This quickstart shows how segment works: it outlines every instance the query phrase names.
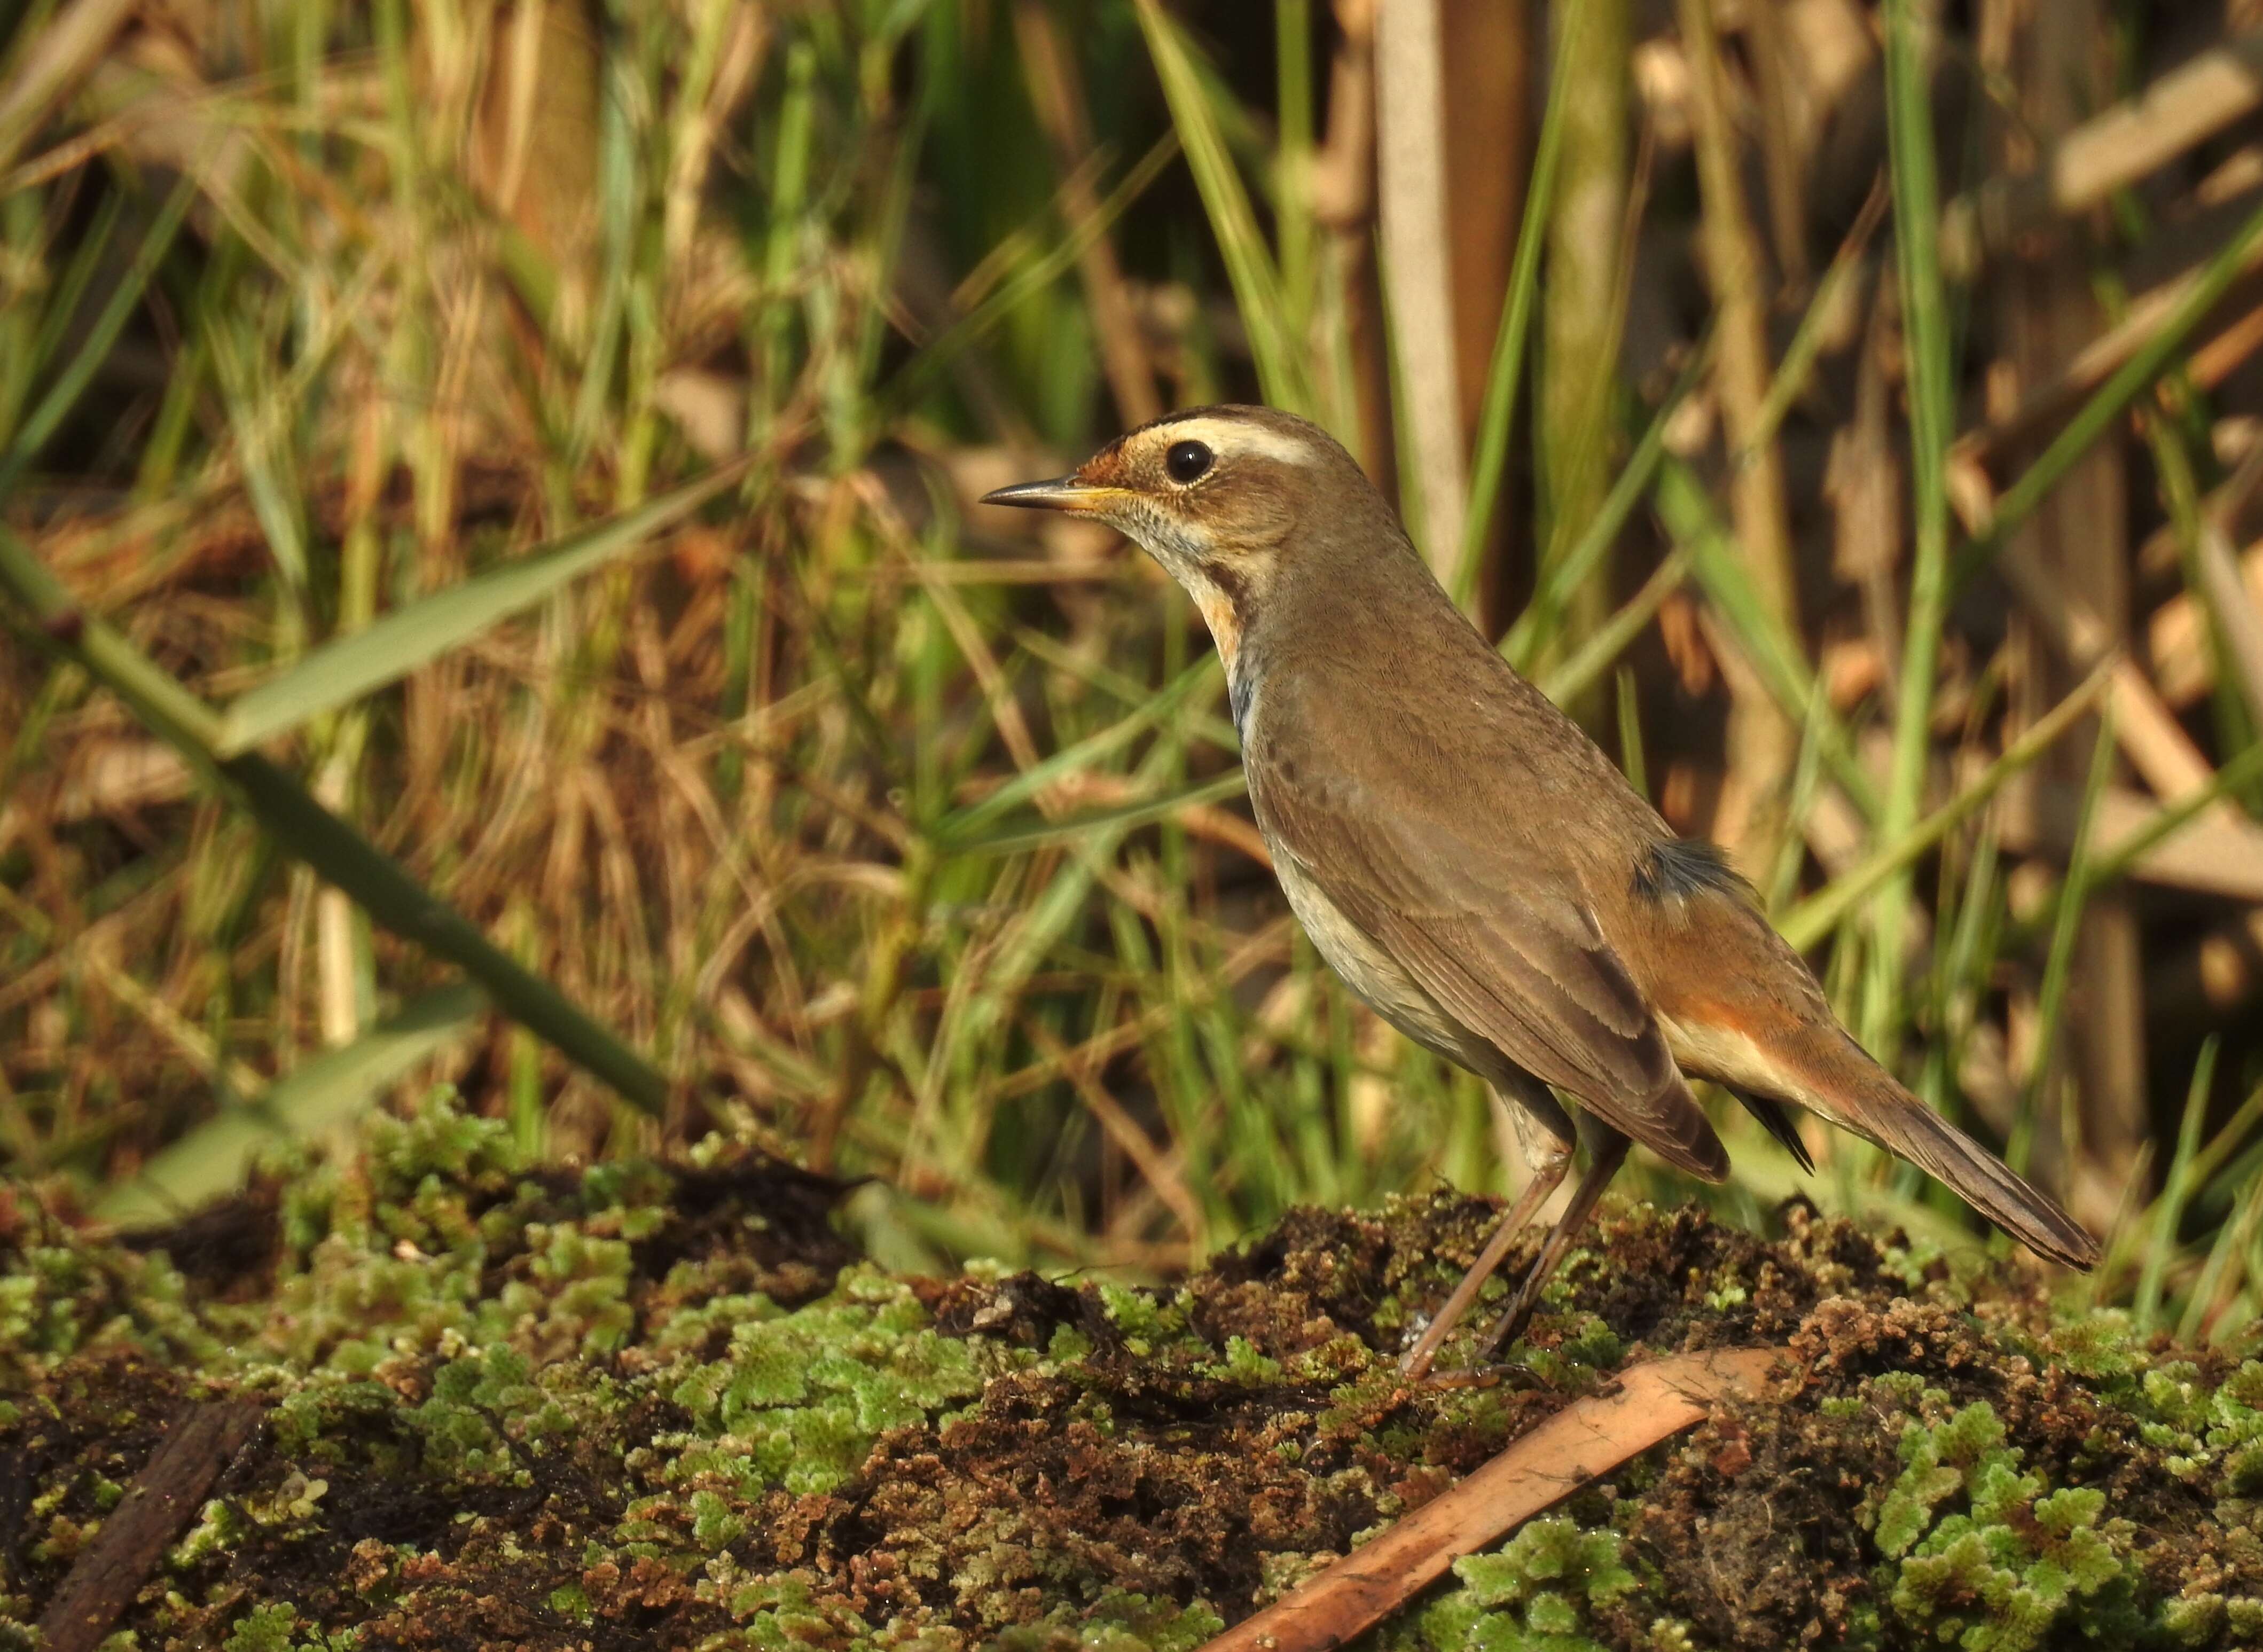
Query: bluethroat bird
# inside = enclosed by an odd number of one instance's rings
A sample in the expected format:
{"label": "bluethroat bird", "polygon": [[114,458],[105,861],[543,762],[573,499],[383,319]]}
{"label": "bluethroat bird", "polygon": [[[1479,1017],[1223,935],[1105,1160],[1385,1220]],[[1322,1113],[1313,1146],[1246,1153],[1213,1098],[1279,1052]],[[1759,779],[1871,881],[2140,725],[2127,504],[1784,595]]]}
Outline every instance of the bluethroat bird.
{"label": "bluethroat bird", "polygon": [[1223,660],[1254,812],[1288,902],[1319,952],[1357,996],[1410,1039],[1482,1078],[1508,1113],[1531,1173],[1522,1193],[1402,1363],[1418,1377],[1585,1147],[1587,1168],[1477,1357],[1483,1360],[1521,1329],[1543,1286],[1634,1141],[1708,1183],[1724,1180],[1729,1160],[1688,1083],[1710,1079],[1734,1094],[1806,1169],[1812,1164],[1786,1106],[1796,1104],[1916,1163],[2037,1253],[2077,1269],[2095,1264],[2100,1247],[2059,1206],[1913,1097],[1844,1031],[1804,960],[1769,924],[1750,887],[1712,844],[1679,837],[1576,724],[1506,663],[1441,588],[1386,503],[1337,442],[1307,421],[1258,406],[1218,406],[1176,413],[1118,438],[1070,475],[994,490],[986,503],[1057,510],[1110,524],[1151,553],[1194,599]]}

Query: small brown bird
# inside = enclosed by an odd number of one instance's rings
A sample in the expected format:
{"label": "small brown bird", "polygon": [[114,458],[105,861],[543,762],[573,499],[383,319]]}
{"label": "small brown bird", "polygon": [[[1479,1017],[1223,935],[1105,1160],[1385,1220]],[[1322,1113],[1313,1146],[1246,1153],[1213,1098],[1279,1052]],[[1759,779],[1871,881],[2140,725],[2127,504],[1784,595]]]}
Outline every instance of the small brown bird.
{"label": "small brown bird", "polygon": [[[1686,1173],[1722,1182],[1729,1162],[1687,1081],[1710,1079],[1734,1092],[1805,1169],[1812,1165],[1784,1105],[1797,1104],[1915,1163],[2036,1252],[2077,1269],[2094,1264],[2099,1245],[2055,1203],[1914,1098],[1844,1032],[1804,962],[1767,922],[1753,891],[1711,844],[1679,838],[1577,725],[1512,669],[1453,604],[1351,457],[1306,421],[1259,406],[1218,406],[1177,413],[1120,437],[1069,476],[999,489],[986,503],[1055,509],[1110,524],[1149,551],[1194,598],[1223,657],[1255,818],[1289,902],[1319,951],[1357,995],[1411,1039],[1481,1076],[1507,1107],[1532,1172],[1529,1186],[1403,1363],[1418,1376],[1586,1143],[1589,1165],[1478,1359],[1517,1332],[1634,1140]],[[1551,1089],[1577,1100],[1577,1126]]]}

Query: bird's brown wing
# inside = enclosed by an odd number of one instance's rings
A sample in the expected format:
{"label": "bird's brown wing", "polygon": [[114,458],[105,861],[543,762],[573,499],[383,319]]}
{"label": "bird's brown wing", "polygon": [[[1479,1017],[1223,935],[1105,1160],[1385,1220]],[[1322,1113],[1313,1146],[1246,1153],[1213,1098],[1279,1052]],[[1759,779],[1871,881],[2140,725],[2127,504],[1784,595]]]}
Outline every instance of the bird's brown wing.
{"label": "bird's brown wing", "polygon": [[1293,785],[1261,763],[1251,766],[1252,795],[1262,826],[1351,922],[1377,942],[1449,1013],[1532,1075],[1575,1096],[1599,1118],[1688,1172],[1717,1182],[1727,1174],[1727,1156],[1677,1069],[1650,1008],[1565,873],[1550,877],[1531,844],[1507,830],[1486,838],[1444,817],[1466,817],[1481,799],[1464,793],[1458,808],[1429,808],[1396,786],[1389,806],[1349,766],[1305,747],[1295,755]]}

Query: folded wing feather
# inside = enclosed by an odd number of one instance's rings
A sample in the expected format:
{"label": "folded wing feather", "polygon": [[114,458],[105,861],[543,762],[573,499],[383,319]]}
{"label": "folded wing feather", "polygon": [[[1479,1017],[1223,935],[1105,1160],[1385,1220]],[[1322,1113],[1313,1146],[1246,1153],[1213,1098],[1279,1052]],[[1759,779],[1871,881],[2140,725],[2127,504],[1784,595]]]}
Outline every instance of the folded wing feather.
{"label": "folded wing feather", "polygon": [[1562,877],[1544,877],[1509,835],[1485,842],[1439,818],[1442,810],[1387,807],[1348,766],[1305,750],[1297,754],[1295,786],[1267,785],[1264,764],[1252,766],[1252,794],[1262,826],[1352,922],[1377,941],[1455,1018],[1536,1077],[1571,1093],[1599,1118],[1688,1172],[1717,1182],[1726,1175],[1727,1156],[1673,1061],[1663,1034],[1632,978]]}

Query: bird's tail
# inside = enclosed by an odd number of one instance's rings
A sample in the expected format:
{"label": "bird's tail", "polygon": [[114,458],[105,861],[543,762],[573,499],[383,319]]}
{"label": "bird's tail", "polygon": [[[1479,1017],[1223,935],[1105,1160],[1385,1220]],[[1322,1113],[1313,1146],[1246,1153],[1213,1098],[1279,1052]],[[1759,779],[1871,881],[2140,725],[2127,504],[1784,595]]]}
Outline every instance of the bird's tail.
{"label": "bird's tail", "polygon": [[[2100,1243],[2055,1201],[1913,1096],[1847,1040],[1849,1049],[1860,1058],[1860,1108],[1828,1109],[1828,1117],[1918,1165],[2035,1252],[2071,1268],[2087,1272],[2100,1257]],[[1848,1078],[1847,1063],[1837,1063],[1839,1078]]]}

